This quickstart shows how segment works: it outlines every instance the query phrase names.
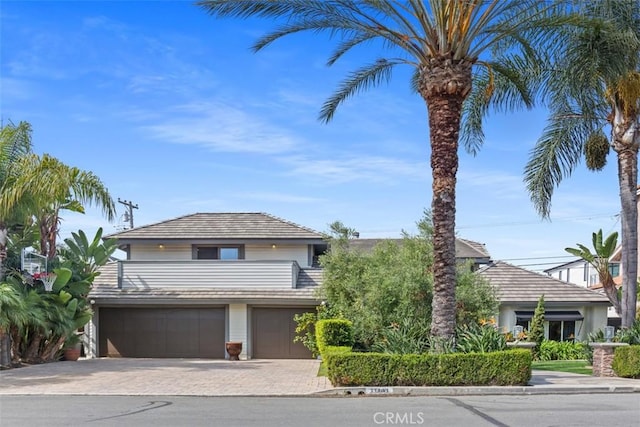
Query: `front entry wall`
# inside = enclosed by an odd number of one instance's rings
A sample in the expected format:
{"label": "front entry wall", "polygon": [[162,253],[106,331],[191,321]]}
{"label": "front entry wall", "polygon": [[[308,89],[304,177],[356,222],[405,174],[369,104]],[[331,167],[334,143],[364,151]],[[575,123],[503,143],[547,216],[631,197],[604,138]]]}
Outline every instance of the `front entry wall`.
{"label": "front entry wall", "polygon": [[180,358],[184,357],[205,358],[225,358],[224,344],[225,340],[225,308],[101,308],[99,315],[99,351],[101,357],[137,357]]}

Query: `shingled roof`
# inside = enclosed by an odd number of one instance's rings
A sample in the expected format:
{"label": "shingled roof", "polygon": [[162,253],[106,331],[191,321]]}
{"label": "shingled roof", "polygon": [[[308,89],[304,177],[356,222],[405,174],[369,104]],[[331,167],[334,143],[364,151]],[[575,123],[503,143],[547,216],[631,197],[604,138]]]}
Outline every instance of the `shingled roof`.
{"label": "shingled roof", "polygon": [[[486,259],[487,261],[490,259],[490,255],[486,249],[484,244],[460,238],[456,238],[455,245],[456,258],[461,259]],[[400,244],[404,241],[401,239],[370,238],[358,238],[349,240],[349,247],[367,252],[372,251],[375,246],[380,243],[386,241],[391,241]]]}
{"label": "shingled roof", "polygon": [[606,296],[594,291],[544,275],[521,268],[502,261],[498,261],[482,268],[478,271],[481,276],[489,280],[490,284],[496,289],[501,303],[529,303],[536,304],[540,296],[544,295],[545,303],[593,303],[610,305]]}
{"label": "shingled roof", "polygon": [[306,239],[322,239],[322,234],[311,229],[265,213],[196,213],[164,221],[127,230],[106,236],[116,238],[120,240],[169,239],[192,240],[215,239]]}

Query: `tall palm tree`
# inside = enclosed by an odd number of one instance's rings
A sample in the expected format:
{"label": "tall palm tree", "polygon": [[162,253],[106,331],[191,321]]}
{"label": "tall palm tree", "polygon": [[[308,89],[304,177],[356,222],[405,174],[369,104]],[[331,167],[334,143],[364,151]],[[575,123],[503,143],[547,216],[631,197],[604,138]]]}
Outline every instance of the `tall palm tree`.
{"label": "tall palm tree", "polygon": [[100,207],[108,220],[113,220],[115,213],[115,204],[106,187],[95,174],[66,165],[59,160],[46,154],[39,156],[31,152],[31,128],[26,122],[22,122],[17,128],[9,125],[1,131],[8,129],[0,142],[0,148],[8,153],[0,159],[0,279],[4,278],[4,259],[6,255],[6,241],[10,219],[21,222],[34,218],[40,232],[40,252],[51,260],[55,254],[60,221],[60,210],[64,209],[84,213],[84,205],[93,203]]}
{"label": "tall palm tree", "polygon": [[[623,279],[622,327],[630,327],[635,319],[638,272],[637,187],[638,152],[640,145],[640,3],[636,0],[593,0],[579,3],[578,11],[591,21],[589,26],[571,28],[558,35],[563,49],[557,50],[557,66],[547,74],[546,86],[551,115],[547,125],[531,154],[525,169],[525,181],[534,205],[543,217],[549,217],[552,194],[563,178],[569,176],[579,164],[584,153],[588,169],[597,170],[603,169],[610,147],[617,154],[619,189],[621,204],[621,227]],[[606,129],[611,133],[609,139],[605,135]]]}
{"label": "tall palm tree", "polygon": [[35,220],[40,232],[40,253],[50,259],[56,255],[56,244],[61,220],[60,215],[60,210],[67,210],[75,212],[84,213],[84,205],[93,203],[102,208],[103,213],[110,222],[115,218],[115,204],[108,190],[99,178],[91,172],[78,169],[67,165],[55,158],[46,154],[41,157],[35,155],[25,156],[22,160],[21,168],[32,171],[32,173],[19,175],[12,185],[19,187],[28,186],[28,180],[33,172],[48,177],[49,181],[46,194],[41,194],[38,199],[33,200],[33,205]]}
{"label": "tall palm tree", "polygon": [[[277,28],[257,41],[253,48],[258,51],[281,37],[304,31],[325,32],[340,39],[328,62],[330,66],[352,49],[379,42],[381,47],[398,56],[385,56],[351,73],[338,89],[323,105],[320,116],[321,121],[330,121],[339,105],[358,92],[388,81],[396,65],[407,65],[413,68],[412,86],[420,95],[427,105],[431,147],[433,240],[434,252],[434,291],[431,334],[446,339],[453,337],[455,326],[455,194],[460,126],[464,103],[471,93],[474,74],[479,76],[485,90],[482,97],[474,97],[484,105],[474,110],[475,125],[479,124],[489,105],[508,107],[530,105],[531,97],[525,83],[514,70],[536,62],[535,51],[531,49],[531,42],[540,41],[530,33],[544,20],[551,6],[543,2],[524,0],[225,0],[204,0],[196,3],[209,14],[218,17],[258,17],[280,20]],[[504,90],[500,96],[492,96],[499,89]]]}
{"label": "tall palm tree", "polygon": [[[19,160],[31,152],[32,147],[31,142],[31,127],[29,123],[23,121],[16,125],[10,122],[0,128],[0,195],[4,195],[8,190],[8,184],[20,171],[18,166]],[[17,188],[13,193],[11,200],[7,200],[6,203],[0,204],[0,281],[4,276],[5,264],[4,264],[7,254],[7,249],[9,228],[9,224],[18,217],[21,216],[19,208],[20,202],[26,193],[27,188]]]}

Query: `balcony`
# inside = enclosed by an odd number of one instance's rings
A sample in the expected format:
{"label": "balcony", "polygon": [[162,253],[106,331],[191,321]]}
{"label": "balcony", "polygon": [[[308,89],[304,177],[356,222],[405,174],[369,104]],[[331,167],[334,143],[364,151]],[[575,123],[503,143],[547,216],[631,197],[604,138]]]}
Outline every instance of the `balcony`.
{"label": "balcony", "polygon": [[122,289],[180,288],[231,288],[284,289],[296,288],[298,275],[300,268],[296,261],[213,260],[161,261],[127,261],[118,261],[118,287]]}

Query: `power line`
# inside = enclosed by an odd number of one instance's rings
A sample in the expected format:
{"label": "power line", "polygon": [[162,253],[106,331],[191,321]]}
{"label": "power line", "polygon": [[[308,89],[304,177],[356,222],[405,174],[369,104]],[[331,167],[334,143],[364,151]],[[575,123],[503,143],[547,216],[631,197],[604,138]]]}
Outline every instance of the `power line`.
{"label": "power line", "polygon": [[503,261],[522,261],[522,260],[526,261],[530,260],[547,259],[571,258],[576,258],[575,256],[567,255],[564,255],[560,256],[549,256],[537,257],[517,258],[512,258],[500,259]]}
{"label": "power line", "polygon": [[[457,226],[456,229],[467,229],[478,228],[501,227],[523,225],[540,224],[540,221],[530,221],[526,222],[505,222],[489,224],[467,225]],[[619,214],[594,214],[592,215],[581,216],[571,217],[566,217],[558,218],[550,222],[568,222],[580,220],[590,220],[600,218],[619,218]]]}

